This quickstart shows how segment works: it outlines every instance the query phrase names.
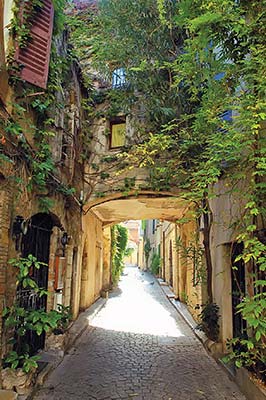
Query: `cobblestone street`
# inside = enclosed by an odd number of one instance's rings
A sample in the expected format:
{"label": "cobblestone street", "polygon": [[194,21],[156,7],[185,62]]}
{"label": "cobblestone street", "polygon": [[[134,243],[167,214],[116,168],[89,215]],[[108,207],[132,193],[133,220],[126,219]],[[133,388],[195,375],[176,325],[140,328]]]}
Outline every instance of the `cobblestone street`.
{"label": "cobblestone street", "polygon": [[148,274],[140,272],[137,268],[127,267],[118,289],[110,297],[106,305],[93,320],[92,327],[85,332],[61,364],[51,375],[44,385],[35,396],[34,400],[76,400],[80,399],[113,400],[119,399],[172,400],[241,400],[245,399],[233,382],[230,381],[226,374],[206,352],[191,330],[165,296],[156,281]]}

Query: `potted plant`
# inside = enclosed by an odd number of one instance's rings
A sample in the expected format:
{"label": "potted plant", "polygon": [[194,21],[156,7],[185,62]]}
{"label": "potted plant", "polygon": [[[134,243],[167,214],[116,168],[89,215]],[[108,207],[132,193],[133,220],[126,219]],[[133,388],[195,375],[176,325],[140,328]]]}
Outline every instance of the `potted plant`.
{"label": "potted plant", "polygon": [[68,330],[67,332],[72,315],[70,311],[70,307],[69,306],[65,306],[61,304],[57,304],[57,310],[54,310],[55,313],[57,313],[57,324],[56,328],[52,329],[51,334],[47,337],[46,344],[46,349],[49,350],[64,350],[67,345],[68,339]]}
{"label": "potted plant", "polygon": [[[35,379],[39,356],[33,354],[26,339],[27,335],[30,331],[34,331],[39,336],[57,327],[60,316],[58,312],[54,310],[47,312],[42,309],[37,310],[33,309],[26,309],[20,306],[18,299],[12,306],[4,309],[3,313],[5,334],[9,341],[9,350],[2,361],[3,368],[2,373],[3,389],[15,389],[20,394],[26,394],[29,390]],[[13,259],[8,262],[17,268],[17,285],[21,285],[24,288],[28,288],[37,296],[42,296],[47,295],[47,291],[42,288],[38,287],[37,283],[31,278],[30,273],[33,267],[38,269],[45,264],[37,261],[35,256],[29,255],[27,258]]]}

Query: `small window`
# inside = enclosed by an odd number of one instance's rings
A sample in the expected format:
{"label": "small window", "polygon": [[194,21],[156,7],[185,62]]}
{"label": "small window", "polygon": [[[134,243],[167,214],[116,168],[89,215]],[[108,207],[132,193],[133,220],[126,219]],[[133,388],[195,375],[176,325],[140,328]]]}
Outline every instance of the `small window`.
{"label": "small window", "polygon": [[112,88],[115,88],[113,89],[124,87],[126,83],[126,78],[125,69],[123,68],[118,68],[114,70],[112,74]]}
{"label": "small window", "polygon": [[110,140],[110,148],[117,148],[121,147],[125,145],[126,128],[126,124],[125,119],[118,119],[114,121],[111,121],[110,126],[111,135]]}
{"label": "small window", "polygon": [[232,122],[233,117],[232,114],[232,110],[227,110],[221,114],[220,117],[222,121],[231,122]]}

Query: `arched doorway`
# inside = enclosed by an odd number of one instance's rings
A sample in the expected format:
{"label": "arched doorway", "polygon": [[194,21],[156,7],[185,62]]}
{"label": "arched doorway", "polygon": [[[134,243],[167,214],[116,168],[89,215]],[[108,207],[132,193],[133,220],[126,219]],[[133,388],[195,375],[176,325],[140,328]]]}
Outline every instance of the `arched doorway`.
{"label": "arched doorway", "polygon": [[[40,269],[33,268],[31,272],[31,276],[35,281],[39,287],[47,289],[48,285],[48,267],[50,251],[50,240],[53,228],[56,224],[52,216],[45,213],[39,213],[29,218],[27,231],[23,236],[21,243],[21,255],[24,259],[30,254],[36,257],[38,261],[45,263]],[[17,290],[17,298],[20,306],[26,309],[40,310],[41,309],[46,310],[47,302],[47,296],[39,297],[32,289],[19,286]],[[33,354],[44,347],[45,335],[43,334],[39,336],[33,331],[27,331],[25,338],[25,340],[29,347],[30,353]]]}

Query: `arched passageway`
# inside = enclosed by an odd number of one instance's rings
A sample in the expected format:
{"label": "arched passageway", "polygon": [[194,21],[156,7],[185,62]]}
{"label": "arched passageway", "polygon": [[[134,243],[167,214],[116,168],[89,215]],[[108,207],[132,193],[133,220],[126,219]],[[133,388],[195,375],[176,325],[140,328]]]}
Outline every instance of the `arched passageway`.
{"label": "arched passageway", "polygon": [[[193,272],[193,265],[188,268],[189,262],[183,265],[183,255],[176,252],[177,237],[190,237],[192,242],[195,231],[195,223],[193,219],[193,208],[189,202],[170,193],[159,193],[147,191],[135,193],[120,193],[107,197],[93,200],[84,207],[83,225],[84,239],[83,257],[82,261],[80,303],[76,306],[76,310],[83,310],[89,306],[112,284],[111,279],[112,262],[111,258],[111,237],[110,230],[111,226],[128,220],[151,220],[164,222],[164,238],[160,242],[159,222],[154,228],[158,236],[157,244],[152,244],[149,255],[147,260],[143,260],[145,251],[145,239],[142,238],[142,248],[138,250],[138,263],[141,268],[149,268],[157,252],[162,261],[161,276],[172,286],[178,298],[183,298],[187,295],[183,290],[187,285],[181,281],[186,267],[185,279],[191,281]],[[194,293],[193,305],[202,300],[201,288],[190,291]],[[186,218],[188,222],[178,227],[177,222]]]}
{"label": "arched passageway", "polygon": [[[204,261],[203,230],[201,220],[195,218],[195,207],[176,193],[145,191],[134,191],[126,193],[118,193],[92,200],[83,207],[84,214],[82,218],[83,239],[87,244],[86,256],[81,264],[83,270],[80,274],[79,278],[82,282],[80,295],[81,303],[76,303],[73,308],[77,316],[79,311],[88,307],[108,290],[111,282],[111,272],[112,268],[111,255],[111,241],[110,228],[115,224],[130,220],[156,220],[155,232],[156,240],[151,245],[148,261],[138,259],[139,266],[144,269],[151,268],[152,261],[156,254],[160,257],[161,261],[160,277],[171,286],[175,298],[186,303],[192,315],[198,317],[203,306],[207,301],[207,275]],[[211,251],[215,260],[212,284],[214,292],[214,301],[220,306],[220,333],[217,351],[226,351],[226,341],[232,337],[233,327],[233,312],[232,307],[230,249],[222,243],[223,237],[218,225],[213,224]],[[142,254],[145,254],[145,237],[142,244]],[[221,252],[223,257],[216,258]]]}
{"label": "arched passageway", "polygon": [[102,289],[107,289],[110,282],[110,244],[111,236],[108,228],[113,225],[131,219],[142,220],[151,218],[171,221],[175,221],[182,217],[189,212],[189,203],[175,196],[171,193],[159,193],[148,191],[140,191],[129,193],[118,193],[98,199],[93,199],[83,207],[83,219],[82,223],[83,237],[83,254],[79,276],[77,278],[80,283],[80,292],[75,301],[72,308],[75,316],[78,314],[79,310],[83,310],[92,304],[101,294]]}
{"label": "arched passageway", "polygon": [[131,219],[143,220],[144,219],[162,219],[172,221],[176,221],[184,216],[189,210],[191,206],[187,200],[183,199],[176,194],[166,192],[136,191],[138,192],[126,193],[120,193],[91,201],[84,207],[85,215],[90,212],[94,214],[99,220],[101,220],[104,226],[110,225]]}

